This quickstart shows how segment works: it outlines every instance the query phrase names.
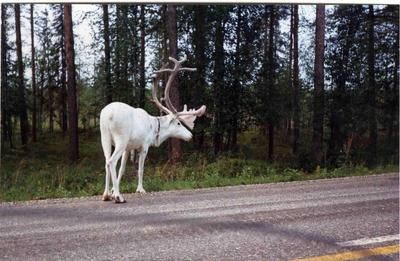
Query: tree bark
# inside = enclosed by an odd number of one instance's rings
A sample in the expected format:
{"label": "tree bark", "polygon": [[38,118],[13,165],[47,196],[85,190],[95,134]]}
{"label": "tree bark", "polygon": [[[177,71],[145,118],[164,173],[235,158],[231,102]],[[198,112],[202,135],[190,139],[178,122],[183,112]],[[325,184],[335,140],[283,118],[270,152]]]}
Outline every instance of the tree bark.
{"label": "tree bark", "polygon": [[145,28],[145,5],[141,5],[140,21],[141,19],[140,28],[141,33],[140,40],[140,48],[141,52],[140,59],[140,88],[139,105],[142,109],[145,105],[145,90],[146,86],[145,73],[145,33],[146,35]]}
{"label": "tree bark", "polygon": [[294,5],[293,3],[290,7],[290,40],[289,57],[288,78],[289,76],[291,94],[292,98],[291,109],[291,115],[286,119],[285,120],[285,137],[287,137],[292,140],[292,151],[294,153],[293,145],[294,141],[293,140],[294,140],[292,132],[292,124],[294,116],[294,110],[293,106],[294,102],[293,79],[293,40],[294,24],[293,26],[294,20]]}
{"label": "tree bark", "polygon": [[325,26],[325,5],[317,4],[316,19],[315,47],[314,79],[314,86],[313,109],[313,125],[312,148],[313,158],[316,164],[320,165],[322,161],[323,124],[324,122],[324,48]]}
{"label": "tree bark", "polygon": [[[268,69],[267,87],[268,97],[271,99],[275,98],[273,90],[274,86],[275,74],[275,61],[274,57],[275,49],[274,45],[275,23],[275,10],[274,5],[270,6],[269,28],[269,32],[268,55],[267,53],[268,61]],[[273,161],[274,155],[274,120],[272,117],[271,112],[268,121],[268,159]]]}
{"label": "tree bark", "polygon": [[68,109],[69,141],[69,157],[71,161],[76,162],[79,157],[78,124],[77,98],[76,93],[76,71],[74,57],[75,57],[74,50],[73,28],[72,17],[72,11],[71,4],[64,4],[64,28],[66,57],[67,73],[68,99]]}
{"label": "tree bark", "polygon": [[[178,58],[177,55],[177,31],[176,10],[176,6],[168,3],[166,13],[167,22],[168,48],[170,57]],[[171,138],[169,145],[169,159],[172,164],[180,162],[182,154],[181,142],[179,139]],[[170,94],[170,99],[173,105],[178,111],[181,110],[181,105],[177,78],[175,78],[171,85]]]}
{"label": "tree bark", "polygon": [[6,28],[7,20],[6,7],[3,3],[1,6],[1,93],[2,91],[1,100],[1,125],[2,139],[1,146],[2,150],[4,149],[5,141],[9,140],[8,141],[11,148],[13,148],[12,127],[12,121],[10,113],[8,109],[9,107],[8,101],[5,98],[9,91],[9,86],[7,73],[9,70],[7,60],[7,52],[8,52]]}
{"label": "tree bark", "polygon": [[[194,96],[195,98],[191,100],[191,104],[196,108],[200,106],[203,101],[204,103],[204,93],[206,84],[205,77],[205,65],[206,61],[205,46],[205,40],[204,42],[206,28],[205,30],[206,23],[207,7],[206,5],[199,5],[195,8],[194,15],[194,19],[195,29],[193,33],[195,61],[195,65],[198,71],[194,74],[195,82],[195,86],[193,90]],[[196,140],[196,145],[198,150],[201,150],[203,146],[205,133],[204,130],[204,125],[205,117],[201,117],[196,119],[197,129],[194,133],[194,140]]]}
{"label": "tree bark", "polygon": [[293,65],[293,79],[292,77],[293,85],[293,119],[294,123],[293,130],[293,153],[297,156],[299,144],[300,130],[299,131],[300,125],[300,117],[299,94],[300,91],[299,86],[299,63],[298,56],[299,58],[298,43],[298,25],[299,21],[298,8],[297,4],[293,6]]}
{"label": "tree bark", "polygon": [[105,62],[105,78],[106,82],[105,95],[105,103],[108,104],[112,102],[112,94],[111,75],[111,71],[110,50],[110,46],[109,25],[109,21],[108,4],[103,4],[103,17],[104,35],[103,33],[104,38],[104,42]]}
{"label": "tree bark", "polygon": [[368,165],[372,166],[376,164],[376,155],[377,141],[377,130],[376,107],[376,98],[375,75],[375,61],[374,38],[374,12],[373,5],[369,5],[368,22],[368,49],[367,53],[368,71],[368,104],[369,108],[368,117],[369,135],[368,158]]}
{"label": "tree bark", "polygon": [[45,70],[45,60],[46,59],[42,58],[38,60],[39,64],[39,82],[40,84],[38,90],[38,97],[39,101],[38,110],[38,132],[42,134],[43,120],[44,122],[43,115],[44,100],[43,93],[44,86]]}
{"label": "tree bark", "polygon": [[37,142],[37,94],[36,83],[35,56],[34,35],[34,27],[33,14],[34,8],[33,4],[30,4],[30,11],[31,41],[31,60],[32,80],[33,104],[32,113],[32,138],[33,142]]}
{"label": "tree bark", "polygon": [[20,23],[20,5],[15,3],[15,17],[16,39],[17,65],[18,75],[18,105],[20,121],[21,141],[22,145],[26,145],[28,141],[28,134],[29,128],[28,124],[27,109],[25,97],[24,72],[24,68],[22,58],[21,30]]}
{"label": "tree bark", "polygon": [[399,42],[400,34],[399,25],[397,22],[397,30],[395,46],[394,51],[395,49],[395,54],[394,61],[395,59],[394,82],[393,87],[391,91],[392,93],[392,97],[390,102],[391,114],[389,126],[388,131],[388,142],[389,150],[391,154],[395,154],[396,150],[398,151],[399,138],[399,134],[397,130],[396,125],[398,126],[398,119],[399,117],[398,113],[399,111],[398,106],[398,102],[399,78]]}
{"label": "tree bark", "polygon": [[6,14],[5,5],[1,3],[1,94],[2,92],[1,101],[1,136],[2,140],[1,145],[1,150],[4,151],[5,146],[5,142],[7,138],[7,130],[8,132],[7,120],[6,120],[8,116],[7,114],[7,110],[5,108],[5,99],[4,99],[7,82],[6,81],[8,67],[7,69],[7,64],[6,43],[7,43],[6,36],[6,25],[5,27],[6,19]]}
{"label": "tree bark", "polygon": [[53,85],[55,84],[54,81],[53,76],[51,76],[51,72],[49,72],[49,77],[48,94],[49,98],[48,102],[49,118],[49,132],[52,134],[54,131],[54,105],[54,90]]}
{"label": "tree bark", "polygon": [[[64,33],[64,26],[62,23],[62,34],[60,38],[61,40],[61,102],[62,108],[61,119],[61,123],[63,136],[64,138],[66,134],[68,129],[67,116],[67,100],[66,79],[66,66],[65,55],[64,36],[63,31]],[[63,7],[60,3],[61,13],[63,13]]]}
{"label": "tree bark", "polygon": [[[224,47],[223,49],[224,41],[224,33],[225,35],[224,26],[224,22],[221,15],[217,15],[216,27],[215,40],[215,49],[214,60],[215,58],[214,67],[214,105],[215,109],[213,141],[214,145],[214,154],[218,154],[223,148],[223,135],[224,131],[222,122],[223,118],[223,105],[224,83],[224,73],[225,69],[224,62]],[[222,8],[218,6],[217,8]]]}
{"label": "tree bark", "polygon": [[236,35],[235,58],[234,62],[235,70],[232,92],[232,111],[231,128],[229,136],[230,136],[229,140],[230,147],[229,145],[230,150],[235,151],[237,150],[237,135],[239,124],[239,105],[241,89],[240,86],[240,76],[242,71],[240,65],[241,52],[240,48],[241,38],[242,19],[241,15],[242,9],[241,5],[238,5],[237,10],[237,16]]}
{"label": "tree bark", "polygon": [[[127,20],[128,22],[128,5],[121,5],[120,10],[121,8],[121,20],[120,24],[121,28],[121,49],[122,47],[121,54],[121,60],[122,64],[121,69],[121,76],[122,86],[126,86],[126,89],[129,85],[129,82],[128,77],[129,73],[128,70],[129,66],[128,45],[130,44],[128,40],[129,34],[129,30]],[[131,101],[134,99],[128,99]],[[132,102],[130,105],[133,106]]]}
{"label": "tree bark", "polygon": [[140,44],[138,40],[138,32],[137,28],[140,26],[138,16],[138,5],[134,4],[129,5],[132,16],[130,19],[132,22],[130,23],[131,39],[131,45],[129,55],[129,71],[132,75],[132,86],[131,84],[132,91],[131,102],[135,107],[140,106],[140,88],[139,81],[137,80],[139,72],[140,62],[138,57],[139,53],[138,49],[140,49]]}

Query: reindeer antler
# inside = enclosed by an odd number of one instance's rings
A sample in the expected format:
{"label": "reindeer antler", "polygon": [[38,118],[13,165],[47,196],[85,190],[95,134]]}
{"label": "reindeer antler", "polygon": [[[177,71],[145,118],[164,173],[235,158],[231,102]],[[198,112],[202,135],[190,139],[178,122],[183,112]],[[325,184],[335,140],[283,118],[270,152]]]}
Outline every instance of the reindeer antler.
{"label": "reindeer antler", "polygon": [[168,63],[165,63],[159,71],[155,71],[155,73],[153,76],[152,96],[152,100],[156,105],[158,107],[163,111],[168,114],[172,114],[174,113],[167,108],[168,107],[163,106],[161,102],[158,99],[157,95],[157,91],[159,79],[160,71],[165,70],[165,69],[168,65]]}
{"label": "reindeer antler", "polygon": [[[186,104],[184,107],[184,111],[178,112],[172,103],[169,96],[170,90],[172,83],[179,71],[195,71],[198,69],[194,68],[182,67],[182,63],[187,60],[187,56],[185,54],[182,59],[178,61],[178,60],[172,57],[167,58],[174,63],[174,67],[172,69],[166,68],[168,64],[164,64],[160,70],[155,71],[153,87],[153,100],[160,109],[169,114],[172,114],[176,116],[181,120],[191,129],[194,127],[194,120],[198,117],[202,116],[206,110],[206,106],[204,105],[197,110],[192,109],[188,111]],[[159,75],[164,72],[172,73],[169,76],[165,89],[164,94],[164,98],[166,105],[166,107],[161,104],[157,98],[157,89],[156,85],[157,85],[159,79]]]}
{"label": "reindeer antler", "polygon": [[182,67],[182,65],[181,64],[187,60],[187,56],[185,54],[184,57],[180,60],[179,61],[172,57],[167,58],[174,63],[174,68],[172,69],[167,68],[163,68],[155,72],[156,73],[167,72],[171,72],[170,76],[169,77],[165,88],[164,97],[167,108],[173,112],[174,114],[178,113],[178,112],[171,102],[169,94],[172,83],[176,77],[177,73],[181,71],[194,71],[198,70],[196,68],[192,68]]}

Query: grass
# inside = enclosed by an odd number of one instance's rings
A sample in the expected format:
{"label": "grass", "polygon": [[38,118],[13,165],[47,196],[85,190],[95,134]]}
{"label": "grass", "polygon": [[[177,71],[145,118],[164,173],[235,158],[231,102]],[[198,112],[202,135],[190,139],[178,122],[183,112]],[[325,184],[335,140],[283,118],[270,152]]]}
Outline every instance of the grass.
{"label": "grass", "polygon": [[[216,158],[206,153],[189,153],[183,157],[185,162],[172,166],[166,160],[166,146],[151,149],[145,165],[144,186],[147,191],[155,191],[215,187],[219,186],[282,182],[374,174],[388,172],[398,171],[398,165],[388,165],[370,169],[362,166],[347,164],[335,169],[318,168],[311,173],[297,169],[281,160],[276,163],[268,163],[261,158],[262,150],[260,146],[248,145],[263,143],[250,136],[258,137],[255,133],[244,133],[239,141],[245,144],[236,155],[222,155]],[[80,134],[81,141],[80,148],[81,158],[77,164],[70,164],[66,156],[67,146],[67,139],[63,139],[60,135],[41,137],[40,143],[30,144],[27,149],[13,149],[2,155],[1,164],[0,187],[0,201],[18,201],[23,200],[97,195],[102,194],[104,187],[104,159],[100,143],[99,133],[95,131]],[[121,192],[126,193],[133,193],[137,187],[136,169],[130,162],[121,183]],[[283,150],[291,148],[285,148],[282,141],[281,146]],[[184,151],[190,151],[189,147]],[[284,155],[285,151],[279,153]]]}

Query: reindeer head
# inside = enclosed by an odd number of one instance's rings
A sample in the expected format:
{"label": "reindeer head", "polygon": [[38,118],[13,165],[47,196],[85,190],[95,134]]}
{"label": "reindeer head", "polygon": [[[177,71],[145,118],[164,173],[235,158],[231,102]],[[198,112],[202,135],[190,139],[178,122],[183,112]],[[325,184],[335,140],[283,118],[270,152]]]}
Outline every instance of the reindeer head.
{"label": "reindeer head", "polygon": [[[156,71],[153,77],[152,99],[158,107],[170,117],[170,123],[171,133],[173,133],[172,137],[179,138],[186,140],[190,139],[192,135],[182,124],[191,130],[194,128],[194,122],[196,118],[201,116],[205,113],[206,109],[205,105],[201,106],[198,110],[193,109],[187,110],[187,106],[185,103],[183,111],[178,112],[173,105],[170,99],[169,94],[172,83],[178,72],[183,71],[196,71],[196,68],[190,68],[182,67],[181,64],[187,60],[186,54],[181,61],[179,61],[171,57],[168,59],[174,63],[174,68],[172,69],[167,68],[168,64],[164,64],[160,70]],[[157,92],[159,77],[162,72],[170,72],[170,74],[165,88],[163,101],[165,101],[166,107],[158,100],[157,96]]]}

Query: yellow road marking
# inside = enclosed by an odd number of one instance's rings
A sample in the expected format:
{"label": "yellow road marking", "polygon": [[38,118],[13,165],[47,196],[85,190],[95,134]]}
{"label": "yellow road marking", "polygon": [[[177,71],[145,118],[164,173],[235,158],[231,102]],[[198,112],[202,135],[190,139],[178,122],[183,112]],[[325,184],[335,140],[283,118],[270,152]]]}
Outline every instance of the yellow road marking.
{"label": "yellow road marking", "polygon": [[345,252],[315,257],[296,259],[292,261],[323,261],[352,260],[369,257],[370,256],[382,255],[386,255],[400,252],[400,247],[397,243],[397,245],[393,245],[389,246],[372,248]]}

